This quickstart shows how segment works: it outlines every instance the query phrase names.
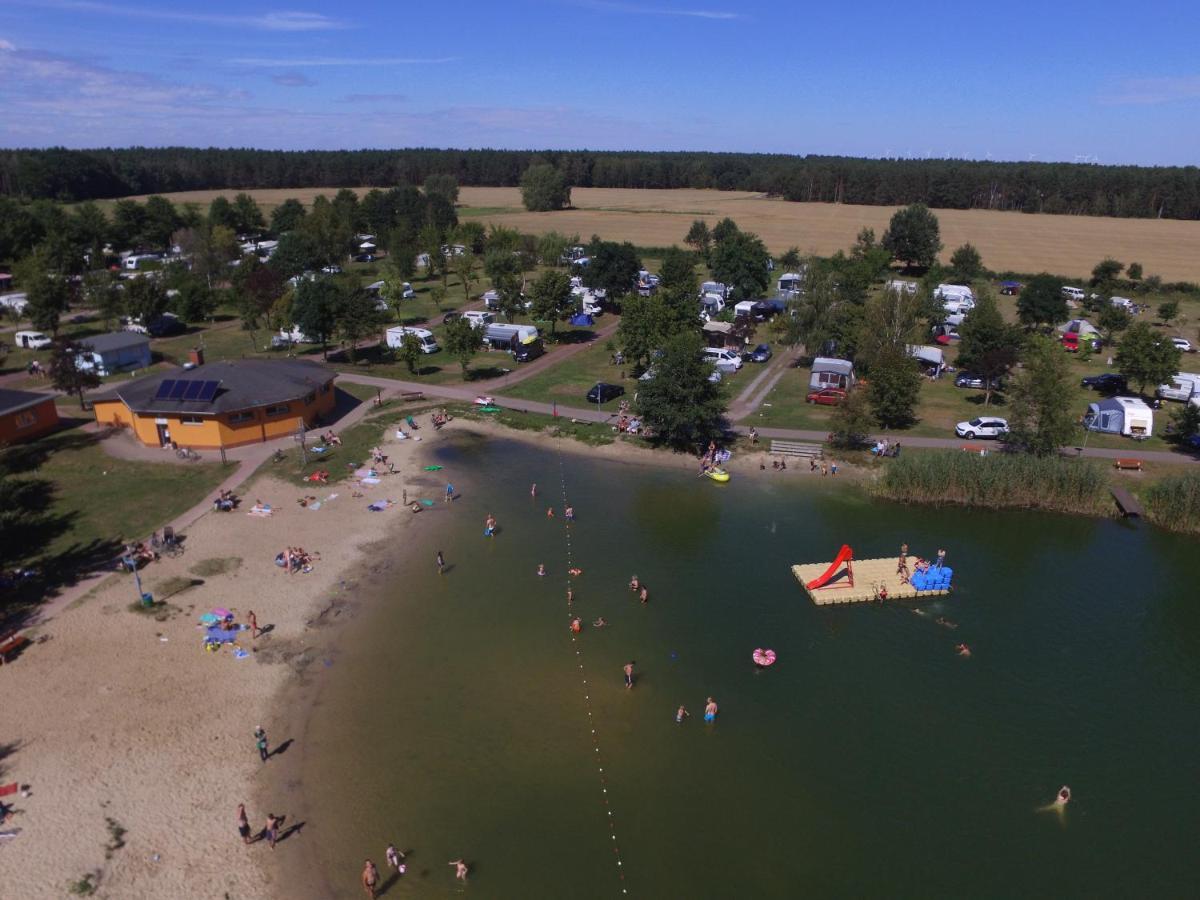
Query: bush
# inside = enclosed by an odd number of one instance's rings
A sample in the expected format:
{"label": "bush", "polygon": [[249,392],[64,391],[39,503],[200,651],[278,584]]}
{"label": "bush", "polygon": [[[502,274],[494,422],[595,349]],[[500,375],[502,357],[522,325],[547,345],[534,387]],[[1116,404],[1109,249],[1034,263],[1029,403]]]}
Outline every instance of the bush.
{"label": "bush", "polygon": [[1200,472],[1188,472],[1167,476],[1146,489],[1143,496],[1151,521],[1170,530],[1195,533],[1200,532]]}

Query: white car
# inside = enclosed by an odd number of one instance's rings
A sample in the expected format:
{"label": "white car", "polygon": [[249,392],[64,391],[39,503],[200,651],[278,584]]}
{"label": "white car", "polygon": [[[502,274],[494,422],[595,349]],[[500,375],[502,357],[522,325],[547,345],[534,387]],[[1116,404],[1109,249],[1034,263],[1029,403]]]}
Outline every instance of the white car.
{"label": "white car", "polygon": [[468,311],[463,314],[463,318],[470,322],[474,328],[482,328],[494,323],[494,317],[490,312],[482,311]]}
{"label": "white car", "polygon": [[1193,352],[1193,347],[1189,340],[1182,337],[1172,337],[1171,340],[1173,345],[1178,349],[1184,352]]}
{"label": "white car", "polygon": [[968,439],[983,438],[989,438],[998,439],[1008,434],[1009,426],[1006,419],[994,417],[978,417],[969,421],[958,423],[955,429],[956,434],[960,437]]}

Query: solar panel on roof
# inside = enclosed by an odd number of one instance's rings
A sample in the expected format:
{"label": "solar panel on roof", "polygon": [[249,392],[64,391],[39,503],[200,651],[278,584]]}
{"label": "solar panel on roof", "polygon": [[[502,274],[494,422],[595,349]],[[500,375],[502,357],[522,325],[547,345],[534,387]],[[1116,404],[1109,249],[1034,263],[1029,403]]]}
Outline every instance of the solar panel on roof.
{"label": "solar panel on roof", "polygon": [[198,400],[205,382],[199,381],[189,381],[182,399],[186,401]]}
{"label": "solar panel on roof", "polygon": [[155,400],[163,400],[168,399],[170,392],[174,388],[176,381],[173,379],[164,379],[160,384],[154,397]]}
{"label": "solar panel on roof", "polygon": [[169,397],[169,399],[177,401],[181,399],[188,386],[189,382],[185,380],[177,380],[174,385]]}
{"label": "solar panel on roof", "polygon": [[197,400],[204,402],[210,402],[214,399],[221,381],[203,381],[202,388]]}

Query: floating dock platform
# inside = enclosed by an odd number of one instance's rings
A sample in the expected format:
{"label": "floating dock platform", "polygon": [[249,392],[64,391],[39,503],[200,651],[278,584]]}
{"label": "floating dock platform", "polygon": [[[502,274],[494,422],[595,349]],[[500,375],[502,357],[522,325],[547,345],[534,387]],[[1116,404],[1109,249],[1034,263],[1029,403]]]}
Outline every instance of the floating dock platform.
{"label": "floating dock platform", "polygon": [[[886,587],[888,601],[918,599],[949,594],[949,589],[918,590],[909,583],[903,582],[897,572],[898,558],[856,560],[849,557],[847,546],[834,561],[791,566],[793,573],[816,605],[828,605],[873,601],[880,585]],[[916,556],[908,556],[907,563],[911,574],[916,562]]]}

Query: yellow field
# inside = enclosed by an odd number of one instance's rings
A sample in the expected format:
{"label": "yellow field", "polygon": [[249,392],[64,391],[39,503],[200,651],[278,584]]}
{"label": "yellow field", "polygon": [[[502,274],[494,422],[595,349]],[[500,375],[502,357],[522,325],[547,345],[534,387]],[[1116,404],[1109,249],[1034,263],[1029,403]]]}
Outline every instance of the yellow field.
{"label": "yellow field", "polygon": [[[826,255],[851,246],[860,228],[871,227],[881,236],[895,208],[814,203],[792,203],[752,193],[685,189],[680,190],[575,188],[572,192],[574,209],[550,213],[524,212],[518,189],[465,187],[460,192],[460,216],[488,223],[502,223],[533,234],[553,230],[588,238],[593,234],[646,246],[663,246],[680,243],[693,218],[703,218],[711,225],[724,216],[732,217],[742,229],[757,232],[776,254],[795,244],[803,251]],[[944,261],[956,246],[969,241],[979,248],[987,267],[998,271],[1049,272],[1082,278],[1104,256],[1142,264],[1146,273],[1160,275],[1166,281],[1200,281],[1200,222],[1043,215],[975,210],[935,210],[941,226]],[[336,189],[248,190],[268,212],[285,199],[294,196],[307,204],[320,192],[332,197]],[[184,192],[168,195],[174,202],[195,202],[205,206],[220,192],[232,197],[237,190]]]}

